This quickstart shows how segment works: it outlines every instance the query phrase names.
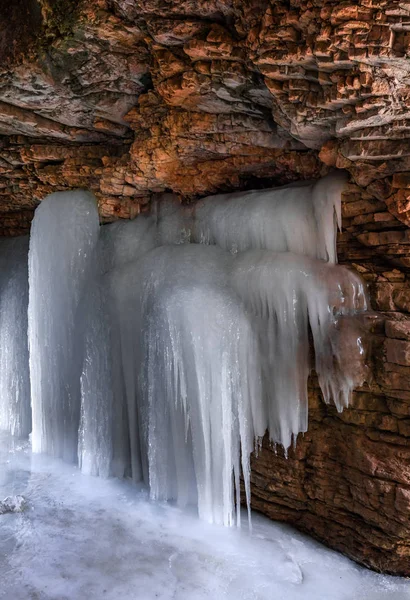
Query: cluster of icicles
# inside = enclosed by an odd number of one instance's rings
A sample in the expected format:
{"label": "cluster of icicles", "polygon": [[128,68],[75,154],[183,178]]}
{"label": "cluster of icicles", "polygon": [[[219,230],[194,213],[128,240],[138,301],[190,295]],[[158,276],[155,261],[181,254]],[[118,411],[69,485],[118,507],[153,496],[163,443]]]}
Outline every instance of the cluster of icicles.
{"label": "cluster of icicles", "polygon": [[[314,367],[325,399],[342,411],[356,382],[353,357],[344,365],[340,339],[340,322],[368,309],[365,288],[358,275],[336,264],[335,230],[340,218],[340,198],[344,179],[334,175],[317,182],[207,198],[186,209],[168,199],[161,201],[151,215],[100,227],[95,197],[84,191],[57,193],[45,198],[36,211],[30,239],[1,240],[0,323],[0,427],[23,437],[32,430],[32,450],[77,463],[84,472],[92,475],[126,477],[148,483],[152,499],[175,500],[180,506],[196,502],[201,519],[228,525],[240,520],[238,507],[241,475],[250,504],[250,454],[268,430],[271,441],[289,447],[297,434],[307,430],[307,378]],[[352,345],[360,355],[363,350],[358,336]],[[314,347],[314,361],[309,353],[310,339]]]}

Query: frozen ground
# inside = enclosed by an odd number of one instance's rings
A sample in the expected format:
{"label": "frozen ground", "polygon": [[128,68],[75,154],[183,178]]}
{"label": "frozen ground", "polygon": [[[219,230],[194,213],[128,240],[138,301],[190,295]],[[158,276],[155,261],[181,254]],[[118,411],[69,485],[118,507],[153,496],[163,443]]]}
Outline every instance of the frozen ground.
{"label": "frozen ground", "polygon": [[410,581],[376,575],[289,528],[255,515],[253,537],[246,531],[205,525],[194,516],[170,506],[150,503],[144,491],[115,480],[107,481],[81,475],[75,468],[31,454],[28,445],[21,445],[4,435],[0,436],[0,499],[12,494],[22,494],[28,499],[29,508],[25,513],[0,515],[0,598],[10,600],[323,600],[410,600]]}

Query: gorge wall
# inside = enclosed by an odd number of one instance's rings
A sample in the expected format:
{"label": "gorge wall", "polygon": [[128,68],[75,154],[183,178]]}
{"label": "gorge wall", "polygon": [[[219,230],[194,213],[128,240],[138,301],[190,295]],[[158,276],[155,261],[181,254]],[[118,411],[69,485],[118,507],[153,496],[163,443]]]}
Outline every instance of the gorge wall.
{"label": "gorge wall", "polygon": [[264,1],[260,0],[148,0],[142,4],[129,0],[95,0],[91,2],[22,0],[0,10],[0,235],[18,235],[28,231],[35,206],[49,192],[76,187],[90,188],[97,195],[102,223],[148,211],[153,196],[172,191],[186,204],[213,192],[267,187],[322,176],[331,168],[347,169],[351,177],[343,196],[343,228],[338,242],[339,261],[356,268],[369,283],[375,317],[372,323],[372,380],[355,394],[352,406],[341,414],[323,404],[313,380],[309,429],[287,459],[267,446],[252,460],[253,506],[271,517],[293,523],[360,562],[378,570],[410,575],[410,113],[410,3],[405,0],[362,0],[346,2],[319,0]]}

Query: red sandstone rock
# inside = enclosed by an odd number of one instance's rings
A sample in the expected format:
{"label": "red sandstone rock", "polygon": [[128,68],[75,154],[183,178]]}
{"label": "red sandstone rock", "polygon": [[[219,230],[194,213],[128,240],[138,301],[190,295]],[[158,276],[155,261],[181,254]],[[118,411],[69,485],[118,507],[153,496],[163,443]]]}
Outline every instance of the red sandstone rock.
{"label": "red sandstone rock", "polygon": [[410,340],[410,319],[405,320],[395,321],[386,321],[385,332],[386,330],[386,336],[390,338]]}
{"label": "red sandstone rock", "polygon": [[[337,6],[326,0],[313,7],[304,0],[291,8],[280,0],[268,5],[255,0],[249,3],[216,1],[165,3],[152,0],[141,5],[125,0],[90,2],[80,8],[69,0],[66,16],[43,0],[43,23],[37,23],[38,37],[45,36],[47,61],[40,46],[38,59],[25,60],[0,76],[0,133],[9,136],[7,147],[20,152],[15,134],[67,144],[68,151],[79,152],[72,144],[90,143],[108,147],[115,143],[125,146],[134,134],[135,142],[130,156],[96,169],[92,161],[82,172],[79,180],[71,165],[56,164],[57,156],[13,174],[0,168],[0,210],[11,198],[15,211],[30,189],[37,200],[46,191],[39,183],[54,187],[83,184],[93,188],[97,194],[117,197],[119,205],[130,197],[148,199],[151,193],[170,188],[188,197],[250,185],[249,180],[261,179],[261,185],[320,175],[320,163],[306,165],[277,151],[321,149],[320,157],[326,165],[349,169],[359,185],[369,187],[376,200],[387,200],[387,210],[405,224],[409,221],[406,169],[410,167],[410,158],[405,141],[410,130],[406,100],[408,96],[405,24],[410,12],[404,4],[396,11],[394,3],[370,4],[366,1]],[[227,128],[218,121],[200,137],[188,128],[194,117],[205,122],[211,114],[238,118]],[[392,177],[393,193],[385,196],[386,178]],[[136,175],[127,182],[126,173]],[[0,151],[0,159],[10,153]],[[125,118],[131,108],[132,119]]]}

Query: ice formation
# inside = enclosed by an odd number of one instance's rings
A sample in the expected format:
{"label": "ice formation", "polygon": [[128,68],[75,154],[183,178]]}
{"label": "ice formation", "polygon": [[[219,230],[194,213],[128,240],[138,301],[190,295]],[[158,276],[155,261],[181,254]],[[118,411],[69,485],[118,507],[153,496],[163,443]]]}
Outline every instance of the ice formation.
{"label": "ice formation", "polygon": [[110,354],[110,332],[107,309],[101,276],[97,271],[85,301],[87,318],[84,335],[84,347],[83,364],[80,382],[81,386],[81,406],[78,442],[78,459],[79,465],[83,472],[87,474],[108,477],[112,471],[111,459],[113,452],[112,424],[114,419],[112,381]]}
{"label": "ice formation", "polygon": [[346,181],[345,174],[341,173],[313,182],[303,182],[282,187],[265,190],[256,190],[231,194],[223,194],[203,199],[198,203],[195,209],[193,227],[193,240],[197,242],[217,244],[229,251],[240,251],[256,248],[263,248],[278,252],[291,252],[329,261],[335,263],[337,259],[336,252],[336,237],[335,222],[341,227],[341,192]]}
{"label": "ice formation", "polygon": [[[125,477],[148,483],[152,499],[176,501],[180,506],[195,502],[202,520],[228,525],[240,521],[239,482],[242,475],[249,507],[250,489],[250,454],[267,430],[272,441],[288,448],[299,433],[307,430],[307,382],[310,371],[315,367],[326,403],[333,401],[340,411],[347,405],[352,389],[361,382],[353,355],[361,362],[364,350],[360,337],[351,323],[368,308],[365,286],[357,275],[336,264],[335,237],[340,218],[340,197],[344,177],[330,176],[320,181],[291,185],[281,188],[207,198],[192,207],[182,207],[170,197],[156,205],[151,215],[99,228],[95,200],[84,191],[51,195],[37,209],[31,235],[29,265],[29,336],[33,418],[33,450],[76,461],[86,474]],[[313,342],[314,362],[309,350]],[[345,360],[348,339],[349,361]]]}
{"label": "ice formation", "polygon": [[352,389],[363,382],[355,380],[357,361],[363,351],[360,342],[357,348],[358,355],[349,357],[351,362],[347,364],[342,360],[346,357],[343,346],[333,343],[338,336],[337,329],[341,315],[365,312],[368,307],[367,295],[363,282],[356,274],[343,267],[289,253],[274,253],[264,250],[251,250],[237,255],[232,272],[232,285],[254,316],[254,328],[258,333],[260,348],[258,361],[263,371],[264,393],[268,418],[266,426],[272,441],[278,442],[288,449],[297,433],[307,431],[308,406],[307,389],[307,380],[312,367],[309,361],[309,328],[312,333],[315,356],[315,367],[326,403],[333,400],[340,411],[347,405]]}
{"label": "ice formation", "polygon": [[1,239],[0,244],[0,394],[0,429],[6,430],[19,437],[25,437],[31,432],[30,387],[27,334],[28,274],[28,237],[23,236],[19,238]]}
{"label": "ice formation", "polygon": [[4,500],[0,501],[0,515],[8,513],[14,513],[23,512],[26,507],[27,507],[27,503],[24,497],[19,495],[14,496],[7,496]]}
{"label": "ice formation", "polygon": [[[247,474],[249,456],[254,446],[254,428],[252,422],[252,405],[261,395],[257,364],[247,358],[256,355],[256,340],[251,324],[238,297],[228,284],[233,257],[219,248],[194,245],[159,247],[113,274],[111,289],[116,302],[116,312],[119,316],[119,332],[130,426],[131,451],[133,476],[138,480],[144,472],[149,483],[152,497],[156,499],[176,499],[182,506],[197,496],[199,515],[207,521],[228,524],[233,522],[234,493],[239,493],[240,466]],[[264,429],[260,427],[258,434],[263,435]]]}
{"label": "ice formation", "polygon": [[33,420],[32,443],[34,452],[42,452],[71,461],[76,460],[80,405],[80,380],[84,348],[84,330],[88,315],[86,309],[87,283],[94,278],[95,260],[95,250],[99,234],[99,221],[97,207],[94,197],[88,192],[77,191],[52,194],[45,199],[36,210],[31,232],[29,258],[29,296],[28,329],[30,360],[31,395]]}

